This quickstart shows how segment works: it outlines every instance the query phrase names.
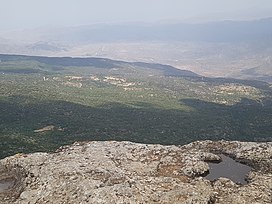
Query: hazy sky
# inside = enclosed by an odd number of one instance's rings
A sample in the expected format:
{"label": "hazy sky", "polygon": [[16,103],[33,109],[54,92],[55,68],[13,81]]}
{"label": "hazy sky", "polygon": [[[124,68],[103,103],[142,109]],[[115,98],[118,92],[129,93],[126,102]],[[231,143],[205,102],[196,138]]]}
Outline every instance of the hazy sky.
{"label": "hazy sky", "polygon": [[14,29],[31,28],[45,26],[64,25],[62,26],[91,24],[96,23],[113,22],[142,21],[147,22],[158,21],[168,19],[181,19],[194,17],[225,16],[228,18],[235,18],[240,17],[245,18],[266,17],[271,13],[272,17],[272,0],[0,0],[0,31]]}

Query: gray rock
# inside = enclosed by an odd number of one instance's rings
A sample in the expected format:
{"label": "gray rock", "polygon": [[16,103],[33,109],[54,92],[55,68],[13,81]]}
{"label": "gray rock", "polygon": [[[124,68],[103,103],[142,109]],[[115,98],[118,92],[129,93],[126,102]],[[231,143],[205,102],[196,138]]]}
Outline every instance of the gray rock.
{"label": "gray rock", "polygon": [[[0,194],[0,203],[6,204],[11,203],[17,204],[36,203],[132,203],[206,203],[271,203],[272,185],[272,177],[271,173],[272,167],[271,157],[272,153],[272,143],[256,143],[219,141],[215,142],[209,141],[199,141],[183,146],[170,146],[139,144],[128,142],[120,142],[109,141],[105,142],[85,142],[62,147],[54,153],[19,154],[0,160],[0,179],[13,178],[15,183],[11,188]],[[219,161],[220,158],[217,153],[229,154],[236,159],[244,162],[254,167],[248,177],[249,183],[243,186],[236,184],[227,178],[221,178],[213,182],[209,181],[202,176],[210,170],[206,161]]]}

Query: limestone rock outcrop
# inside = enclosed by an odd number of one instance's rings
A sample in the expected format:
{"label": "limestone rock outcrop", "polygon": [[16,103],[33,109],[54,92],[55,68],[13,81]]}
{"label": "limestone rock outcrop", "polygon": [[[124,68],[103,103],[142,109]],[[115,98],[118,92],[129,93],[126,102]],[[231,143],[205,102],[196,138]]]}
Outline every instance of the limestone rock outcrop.
{"label": "limestone rock outcrop", "polygon": [[[272,203],[272,143],[261,143],[229,141],[199,141],[183,146],[171,146],[140,144],[130,142],[100,141],[76,143],[59,148],[55,153],[47,153],[19,154],[0,160],[0,182],[9,179],[13,179],[13,185],[8,189],[0,193],[0,203],[7,204],[62,203],[135,203],[184,203],[188,204],[237,203]],[[229,155],[237,160],[250,165],[252,169],[248,176],[248,185],[239,185],[226,178],[220,178],[214,181],[207,180],[204,176],[210,170],[207,161],[220,161],[219,153]]]}

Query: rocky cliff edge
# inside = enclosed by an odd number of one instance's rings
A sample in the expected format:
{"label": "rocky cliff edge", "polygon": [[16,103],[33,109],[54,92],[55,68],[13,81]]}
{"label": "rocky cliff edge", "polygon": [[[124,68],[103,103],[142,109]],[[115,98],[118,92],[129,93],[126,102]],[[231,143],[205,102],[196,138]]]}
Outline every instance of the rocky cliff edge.
{"label": "rocky cliff edge", "polygon": [[[62,147],[54,153],[47,153],[19,154],[0,160],[0,181],[11,180],[13,185],[7,190],[0,193],[0,203],[6,204],[10,203],[19,204],[50,203],[54,204],[61,203],[139,203],[201,203],[205,204],[220,203],[272,203],[272,143],[265,143],[218,141],[200,141],[182,146],[173,146],[153,145],[111,141],[103,142],[94,141],[92,142],[84,142]],[[249,165],[253,168],[247,177],[248,183],[244,185],[239,185],[226,178],[220,178],[214,181],[207,180],[204,176],[210,170],[207,161],[220,161],[219,153],[226,154],[239,161]]]}

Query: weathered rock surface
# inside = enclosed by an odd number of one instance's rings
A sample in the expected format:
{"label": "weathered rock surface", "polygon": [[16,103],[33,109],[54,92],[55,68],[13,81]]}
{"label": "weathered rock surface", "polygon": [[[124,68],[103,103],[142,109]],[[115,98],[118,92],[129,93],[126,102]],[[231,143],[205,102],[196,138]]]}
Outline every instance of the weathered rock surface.
{"label": "weathered rock surface", "polygon": [[[60,148],[56,153],[37,153],[26,155],[20,154],[0,160],[0,182],[9,179],[14,179],[14,185],[10,189],[0,193],[0,203],[30,204],[39,203],[147,203],[183,203],[190,204],[201,203],[205,204],[212,203],[272,203],[272,143],[257,143],[220,141],[216,142],[208,141],[195,142],[184,146],[170,146],[137,144],[129,142],[94,142],[78,143]],[[218,153],[227,154],[238,160],[248,164],[253,168],[248,177],[249,183],[243,186],[235,183],[228,179],[222,178],[212,182],[202,177],[210,169],[206,161],[219,161],[220,157],[216,155]]]}

